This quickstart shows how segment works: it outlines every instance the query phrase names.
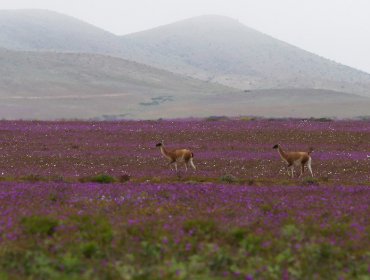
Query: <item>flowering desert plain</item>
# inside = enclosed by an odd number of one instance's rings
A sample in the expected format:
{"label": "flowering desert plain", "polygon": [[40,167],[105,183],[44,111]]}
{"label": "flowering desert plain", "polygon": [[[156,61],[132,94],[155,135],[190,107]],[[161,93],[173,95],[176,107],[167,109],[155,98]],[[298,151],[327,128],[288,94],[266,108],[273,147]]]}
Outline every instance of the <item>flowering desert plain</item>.
{"label": "flowering desert plain", "polygon": [[[275,120],[210,118],[203,120],[178,120],[98,122],[64,121],[58,122],[0,121],[0,279],[370,279],[370,121],[296,120]],[[306,173],[302,178],[289,178],[285,165],[273,147],[277,142],[288,151],[306,151],[313,146],[312,161],[314,179]],[[197,170],[186,170],[180,163],[178,173],[168,167],[167,162],[155,145],[163,139],[167,148],[188,148],[192,150]]]}

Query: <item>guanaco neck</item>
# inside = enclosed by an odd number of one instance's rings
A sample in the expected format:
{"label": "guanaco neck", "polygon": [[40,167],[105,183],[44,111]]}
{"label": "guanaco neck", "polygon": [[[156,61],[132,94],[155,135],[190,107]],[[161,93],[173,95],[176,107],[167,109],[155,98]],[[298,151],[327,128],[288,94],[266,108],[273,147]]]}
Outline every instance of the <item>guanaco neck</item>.
{"label": "guanaco neck", "polygon": [[287,155],[285,151],[280,147],[280,144],[278,147],[279,156],[280,155],[282,159],[287,161]]}
{"label": "guanaco neck", "polygon": [[169,153],[163,145],[160,147],[160,150],[163,156],[167,157],[168,159],[170,157]]}

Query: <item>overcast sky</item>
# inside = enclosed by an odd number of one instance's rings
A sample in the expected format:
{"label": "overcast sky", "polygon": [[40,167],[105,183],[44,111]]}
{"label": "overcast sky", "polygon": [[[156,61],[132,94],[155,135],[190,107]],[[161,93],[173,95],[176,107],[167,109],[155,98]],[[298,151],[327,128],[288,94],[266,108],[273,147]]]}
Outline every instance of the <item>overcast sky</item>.
{"label": "overcast sky", "polygon": [[215,14],[229,16],[238,20],[244,24],[277,38],[312,52],[350,66],[370,72],[370,0],[134,0],[130,1],[122,0],[0,0],[0,9],[49,9],[73,16],[120,35],[139,31],[191,17],[207,14]]}

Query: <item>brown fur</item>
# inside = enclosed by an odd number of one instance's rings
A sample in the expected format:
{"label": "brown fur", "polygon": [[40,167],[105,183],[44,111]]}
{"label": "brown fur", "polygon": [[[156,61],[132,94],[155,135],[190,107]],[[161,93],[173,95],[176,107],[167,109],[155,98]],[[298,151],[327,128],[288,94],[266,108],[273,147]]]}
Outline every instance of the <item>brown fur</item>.
{"label": "brown fur", "polygon": [[312,153],[313,149],[314,148],[310,148],[308,152],[286,152],[282,149],[280,145],[276,145],[272,148],[277,149],[282,159],[288,164],[287,168],[290,168],[292,172],[292,177],[294,177],[294,165],[300,165],[301,169],[301,172],[300,177],[303,176],[304,172],[304,166],[307,165],[311,173],[311,174],[313,178],[313,175],[311,167],[311,158],[310,154]]}
{"label": "brown fur", "polygon": [[186,162],[188,162],[192,156],[192,154],[190,150],[186,149],[181,149],[167,150],[166,148],[162,147],[161,150],[163,150],[162,153],[164,155],[172,161],[183,160]]}
{"label": "brown fur", "polygon": [[194,154],[188,149],[177,149],[169,150],[164,147],[163,143],[160,143],[155,146],[160,147],[160,150],[163,156],[167,158],[169,161],[168,165],[175,164],[175,168],[177,171],[177,162],[184,162],[187,171],[187,166],[189,162],[191,166],[192,166],[194,170],[196,169],[192,161]]}

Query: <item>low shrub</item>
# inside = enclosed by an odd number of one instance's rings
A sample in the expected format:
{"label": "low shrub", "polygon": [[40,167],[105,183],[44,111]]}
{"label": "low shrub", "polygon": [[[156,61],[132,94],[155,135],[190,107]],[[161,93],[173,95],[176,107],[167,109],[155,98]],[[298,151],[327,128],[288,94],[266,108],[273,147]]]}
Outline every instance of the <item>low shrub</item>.
{"label": "low shrub", "polygon": [[59,224],[59,221],[51,217],[35,216],[31,216],[29,217],[25,217],[21,219],[21,224],[25,232],[29,234],[36,235],[45,235],[50,236],[54,234],[56,228]]}
{"label": "low shrub", "polygon": [[238,181],[238,179],[234,176],[231,174],[226,174],[222,176],[221,175],[220,180],[221,182],[234,183]]}
{"label": "low shrub", "polygon": [[130,181],[131,177],[130,175],[126,174],[122,175],[119,177],[119,182],[123,183],[126,182]]}
{"label": "low shrub", "polygon": [[86,258],[90,258],[94,256],[98,251],[99,247],[98,246],[95,242],[91,241],[92,242],[89,242],[81,244],[80,249],[82,253]]}
{"label": "low shrub", "polygon": [[195,235],[196,236],[203,238],[207,238],[213,236],[217,231],[217,226],[215,222],[211,220],[201,220],[195,219],[197,220],[188,220],[183,223],[183,228],[185,232],[191,233]]}
{"label": "low shrub", "polygon": [[303,180],[303,184],[306,185],[319,185],[319,180],[316,178],[310,177],[305,178]]}
{"label": "low shrub", "polygon": [[79,233],[80,237],[84,240],[88,242],[92,242],[92,241],[96,242],[101,245],[106,245],[110,243],[113,238],[113,230],[111,225],[109,221],[105,217],[99,216],[86,216],[88,215],[80,216],[76,215],[71,217],[72,222],[77,226]]}
{"label": "low shrub", "polygon": [[38,182],[43,180],[43,178],[39,175],[33,174],[29,174],[31,175],[27,175],[22,177],[21,178],[22,181],[33,182]]}
{"label": "low shrub", "polygon": [[327,117],[324,117],[320,118],[312,118],[311,120],[319,122],[331,122],[334,120],[332,119]]}
{"label": "low shrub", "polygon": [[255,184],[255,180],[253,179],[248,179],[247,182],[249,186],[251,186]]}
{"label": "low shrub", "polygon": [[233,243],[235,242],[239,243],[240,242],[247,236],[248,232],[249,231],[245,228],[242,228],[238,227],[233,229],[229,232],[229,237],[231,238],[231,242]]}
{"label": "low shrub", "polygon": [[92,182],[104,184],[112,183],[117,182],[117,179],[112,176],[105,174],[101,174],[91,177],[84,177],[79,179],[79,182],[84,183],[88,182]]}
{"label": "low shrub", "polygon": [[228,117],[224,116],[209,116],[210,117],[206,118],[206,121],[224,121],[229,119]]}

